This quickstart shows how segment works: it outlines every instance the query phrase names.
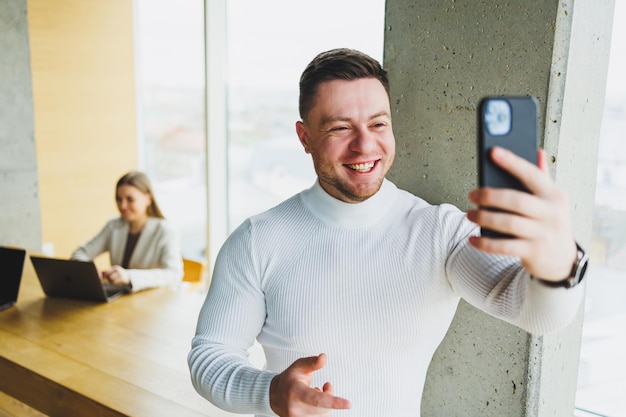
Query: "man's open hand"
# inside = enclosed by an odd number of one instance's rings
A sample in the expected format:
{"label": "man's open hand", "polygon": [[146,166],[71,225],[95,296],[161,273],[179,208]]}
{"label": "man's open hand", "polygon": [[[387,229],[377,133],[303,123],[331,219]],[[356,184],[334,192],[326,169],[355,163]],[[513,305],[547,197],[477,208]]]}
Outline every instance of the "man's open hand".
{"label": "man's open hand", "polygon": [[297,360],[283,372],[275,376],[271,383],[270,390],[270,406],[275,413],[282,417],[296,417],[330,415],[331,409],[350,409],[350,401],[333,395],[333,386],[327,381],[321,388],[314,388],[310,386],[314,372],[322,368],[326,362],[326,354],[311,357],[301,358]]}

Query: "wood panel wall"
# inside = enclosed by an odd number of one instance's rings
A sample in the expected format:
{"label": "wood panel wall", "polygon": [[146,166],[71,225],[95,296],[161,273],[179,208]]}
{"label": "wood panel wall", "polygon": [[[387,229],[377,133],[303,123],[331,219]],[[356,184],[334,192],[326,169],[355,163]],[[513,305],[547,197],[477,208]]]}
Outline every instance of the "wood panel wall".
{"label": "wood panel wall", "polygon": [[27,7],[30,40],[37,156],[40,192],[43,243],[53,243],[55,256],[66,257],[81,243],[95,235],[109,218],[117,214],[114,198],[115,183],[121,175],[137,166],[136,116],[133,29],[133,2],[125,0],[88,1],[82,0],[28,0]]}

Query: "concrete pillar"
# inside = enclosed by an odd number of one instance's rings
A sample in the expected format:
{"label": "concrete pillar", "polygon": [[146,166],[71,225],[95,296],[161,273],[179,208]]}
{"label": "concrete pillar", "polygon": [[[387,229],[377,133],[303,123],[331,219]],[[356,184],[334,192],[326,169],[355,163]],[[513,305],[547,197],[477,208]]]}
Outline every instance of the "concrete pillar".
{"label": "concrete pillar", "polygon": [[[470,206],[465,195],[477,184],[476,135],[476,106],[481,97],[488,95],[528,95],[536,97],[540,104],[540,144],[549,152],[551,172],[557,183],[569,193],[573,212],[573,223],[577,239],[584,245],[589,244],[595,186],[596,152],[604,98],[614,0],[539,0],[531,2],[486,0],[387,0],[386,13],[384,64],[390,73],[392,108],[398,155],[390,176],[395,183],[433,203],[451,202],[464,210]],[[482,313],[462,301],[453,322],[430,367],[422,407],[422,417],[449,416],[554,416],[571,417],[573,412],[583,313],[560,334],[536,337]]]}
{"label": "concrete pillar", "polygon": [[0,192],[0,245],[15,245],[37,251],[41,251],[41,228],[39,202],[37,164],[34,131],[34,123],[28,28],[25,0],[0,0]]}

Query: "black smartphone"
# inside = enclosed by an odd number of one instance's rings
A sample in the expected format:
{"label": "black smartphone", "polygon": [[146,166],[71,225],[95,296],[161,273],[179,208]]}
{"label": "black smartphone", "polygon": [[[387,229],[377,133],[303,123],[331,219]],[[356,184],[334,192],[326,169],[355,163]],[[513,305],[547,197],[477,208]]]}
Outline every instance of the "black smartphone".
{"label": "black smartphone", "polygon": [[[528,191],[520,181],[493,163],[490,156],[490,150],[495,146],[506,148],[518,155],[537,165],[538,137],[538,103],[533,97],[485,97],[480,101],[478,109],[478,161],[479,187],[486,187],[509,188],[524,191]],[[512,236],[481,228],[481,235],[496,238],[511,238]]]}

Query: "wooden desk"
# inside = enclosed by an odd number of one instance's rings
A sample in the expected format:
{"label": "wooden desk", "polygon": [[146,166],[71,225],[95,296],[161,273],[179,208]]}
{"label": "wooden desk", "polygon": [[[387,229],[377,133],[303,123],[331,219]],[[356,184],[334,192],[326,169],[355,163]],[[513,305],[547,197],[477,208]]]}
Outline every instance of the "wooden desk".
{"label": "wooden desk", "polygon": [[177,291],[165,289],[155,289],[121,297],[111,303],[99,304],[44,296],[29,259],[27,257],[17,305],[0,313],[0,390],[26,404],[50,416],[81,417],[135,416],[140,417],[235,416],[217,409],[197,394],[192,386],[186,360],[204,294],[188,288]]}

